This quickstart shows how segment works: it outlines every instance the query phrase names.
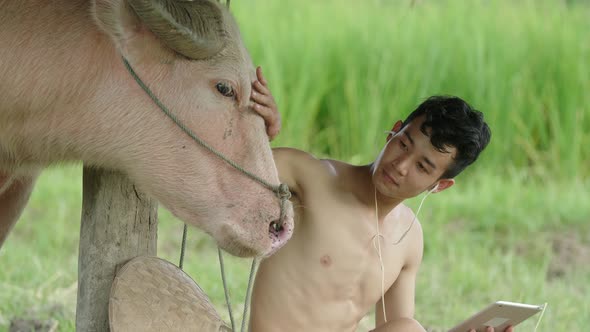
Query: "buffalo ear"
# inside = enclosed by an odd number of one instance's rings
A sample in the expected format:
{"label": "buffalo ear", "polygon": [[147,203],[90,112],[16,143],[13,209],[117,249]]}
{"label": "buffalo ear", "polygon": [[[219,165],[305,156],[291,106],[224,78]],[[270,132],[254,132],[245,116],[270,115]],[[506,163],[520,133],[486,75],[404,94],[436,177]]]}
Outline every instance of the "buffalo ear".
{"label": "buffalo ear", "polygon": [[[225,46],[228,40],[225,28],[224,9],[221,5],[213,1],[159,0],[93,0],[93,14],[100,27],[110,35],[121,50],[128,50],[139,46],[130,47],[132,43],[146,43],[146,39],[155,39],[167,48],[187,58],[198,60],[209,58],[219,53]],[[153,52],[153,41],[143,50]]]}

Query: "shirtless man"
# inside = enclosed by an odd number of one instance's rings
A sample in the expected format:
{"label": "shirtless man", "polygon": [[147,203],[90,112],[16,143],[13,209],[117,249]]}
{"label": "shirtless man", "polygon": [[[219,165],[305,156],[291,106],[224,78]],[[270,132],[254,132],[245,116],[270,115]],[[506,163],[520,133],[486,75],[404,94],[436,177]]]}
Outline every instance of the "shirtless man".
{"label": "shirtless man", "polygon": [[[252,332],[297,331],[355,331],[360,320],[375,306],[376,316],[376,331],[424,331],[421,325],[413,319],[416,276],[422,259],[423,249],[423,236],[421,226],[413,212],[401,202],[426,191],[436,193],[450,188],[455,182],[454,177],[475,160],[488,143],[491,135],[481,113],[472,109],[467,103],[457,97],[431,97],[421,104],[404,122],[398,120],[386,138],[385,146],[374,162],[367,165],[357,166],[334,160],[318,159],[305,152],[289,148],[277,148],[273,150],[281,181],[290,187],[295,210],[296,226],[291,240],[275,254],[261,262],[256,277],[252,295],[250,325]],[[253,84],[252,107],[265,118],[271,138],[279,132],[280,121],[276,105],[259,68],[257,81]]]}

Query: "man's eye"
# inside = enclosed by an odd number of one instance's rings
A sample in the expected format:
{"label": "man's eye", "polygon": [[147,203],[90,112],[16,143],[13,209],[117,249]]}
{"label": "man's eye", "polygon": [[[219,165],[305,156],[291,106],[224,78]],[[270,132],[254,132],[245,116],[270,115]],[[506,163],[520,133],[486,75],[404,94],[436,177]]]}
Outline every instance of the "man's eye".
{"label": "man's eye", "polygon": [[425,167],[420,163],[417,164],[417,165],[420,171],[425,172],[427,171]]}
{"label": "man's eye", "polygon": [[235,93],[233,89],[229,84],[221,82],[220,82],[216,84],[216,88],[220,94],[224,95],[222,96],[233,98],[235,95]]}
{"label": "man's eye", "polygon": [[406,150],[407,149],[407,145],[402,141],[400,141],[400,146],[401,146],[403,150]]}

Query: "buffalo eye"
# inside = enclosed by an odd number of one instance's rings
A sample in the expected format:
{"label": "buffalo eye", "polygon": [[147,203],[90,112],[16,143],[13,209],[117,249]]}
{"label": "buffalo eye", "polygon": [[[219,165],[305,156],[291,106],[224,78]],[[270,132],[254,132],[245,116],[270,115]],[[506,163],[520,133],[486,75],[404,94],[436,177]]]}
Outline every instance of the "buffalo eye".
{"label": "buffalo eye", "polygon": [[218,92],[222,94],[223,96],[233,98],[235,95],[234,89],[229,84],[222,82],[220,82],[216,84],[216,88]]}

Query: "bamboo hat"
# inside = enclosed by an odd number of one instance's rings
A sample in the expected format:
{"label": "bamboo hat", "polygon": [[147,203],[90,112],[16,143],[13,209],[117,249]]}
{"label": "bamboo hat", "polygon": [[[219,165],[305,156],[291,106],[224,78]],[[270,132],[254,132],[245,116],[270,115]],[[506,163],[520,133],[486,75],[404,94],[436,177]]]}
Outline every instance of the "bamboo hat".
{"label": "bamboo hat", "polygon": [[208,297],[195,281],[175,265],[160,258],[148,256],[139,256],[126,263],[117,273],[112,286],[109,303],[109,320],[110,330],[114,332],[133,331],[232,331],[222,320]]}

